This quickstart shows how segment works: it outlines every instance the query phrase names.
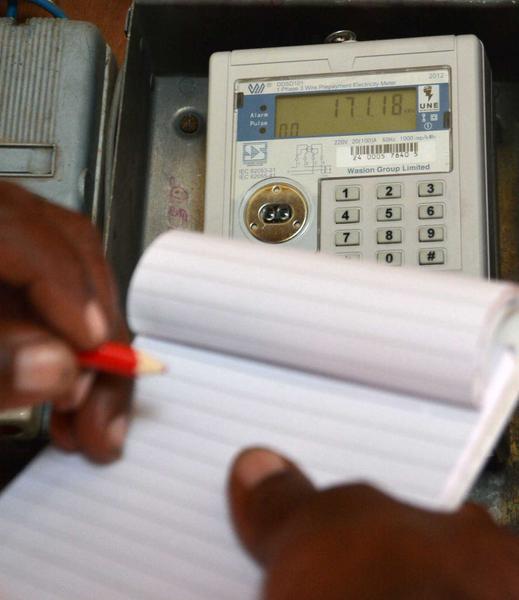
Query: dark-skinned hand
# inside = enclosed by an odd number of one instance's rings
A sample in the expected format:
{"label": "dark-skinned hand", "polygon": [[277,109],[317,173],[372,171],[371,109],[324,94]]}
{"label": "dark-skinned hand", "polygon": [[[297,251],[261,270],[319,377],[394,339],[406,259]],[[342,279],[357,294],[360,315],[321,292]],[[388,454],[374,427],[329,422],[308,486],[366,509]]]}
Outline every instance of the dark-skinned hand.
{"label": "dark-skinned hand", "polygon": [[83,371],[77,366],[76,351],[93,349],[107,340],[127,341],[127,332],[118,307],[117,295],[110,271],[104,259],[100,237],[89,221],[84,217],[56,206],[10,183],[0,183],[0,410],[52,402],[51,435],[56,445],[67,451],[79,451],[95,462],[108,462],[120,456],[128,426],[132,382],[122,378]]}
{"label": "dark-skinned hand", "polygon": [[235,530],[247,552],[264,567],[265,577],[261,600],[510,600],[519,598],[519,540],[510,532],[496,525],[483,508],[468,503],[455,513],[436,513],[407,506],[366,485],[345,485],[318,492],[296,465],[278,454],[265,449],[251,449],[241,453],[233,465],[229,482],[229,500]]}

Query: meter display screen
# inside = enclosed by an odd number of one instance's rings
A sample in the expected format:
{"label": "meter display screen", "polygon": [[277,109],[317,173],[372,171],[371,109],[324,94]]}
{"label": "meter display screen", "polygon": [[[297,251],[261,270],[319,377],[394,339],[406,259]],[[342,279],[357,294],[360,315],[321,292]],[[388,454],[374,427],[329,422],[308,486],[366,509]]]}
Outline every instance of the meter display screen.
{"label": "meter display screen", "polygon": [[285,94],[276,97],[275,138],[358,134],[362,133],[414,131],[416,127],[417,109],[417,87],[351,92],[302,94]]}

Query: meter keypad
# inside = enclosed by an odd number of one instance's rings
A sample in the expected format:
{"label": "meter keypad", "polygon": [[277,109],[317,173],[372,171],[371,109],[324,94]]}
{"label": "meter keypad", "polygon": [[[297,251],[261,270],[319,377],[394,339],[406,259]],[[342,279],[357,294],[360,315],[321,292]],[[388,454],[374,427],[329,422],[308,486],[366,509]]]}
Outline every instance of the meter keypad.
{"label": "meter keypad", "polygon": [[418,184],[418,197],[437,196],[444,196],[444,183],[441,181],[425,181]]}
{"label": "meter keypad", "polygon": [[355,201],[360,200],[360,186],[337,186],[335,190],[335,199],[338,201]]}
{"label": "meter keypad", "polygon": [[377,229],[377,244],[393,244],[402,242],[402,229],[398,228],[389,228],[385,229]]}
{"label": "meter keypad", "polygon": [[402,220],[402,206],[382,206],[377,208],[377,221],[398,221]]}
{"label": "meter keypad", "polygon": [[434,269],[460,269],[459,201],[456,197],[447,196],[447,191],[458,189],[450,183],[451,175],[446,175],[440,180],[433,179],[430,175],[408,175],[406,179],[399,175],[393,178],[389,176],[364,178],[322,179],[320,186],[320,209],[319,249],[324,252],[332,252],[349,260],[375,261],[379,264],[398,267],[406,265]]}
{"label": "meter keypad", "polygon": [[444,214],[444,205],[439,203],[433,203],[429,204],[418,205],[418,219],[436,219],[443,218]]}
{"label": "meter keypad", "polygon": [[351,230],[349,231],[340,231],[336,232],[335,237],[335,246],[360,246],[361,232],[358,230]]}
{"label": "meter keypad", "polygon": [[422,242],[443,241],[445,238],[445,228],[442,226],[438,226],[434,226],[422,227],[419,228],[419,241]]}
{"label": "meter keypad", "polygon": [[335,224],[360,223],[360,208],[355,208],[344,207],[335,209]]}
{"label": "meter keypad", "polygon": [[386,251],[382,252],[377,252],[377,262],[380,263],[393,266],[401,266],[403,263],[403,252],[399,251]]}
{"label": "meter keypad", "polygon": [[377,186],[377,199],[383,199],[402,198],[402,185],[398,183],[385,183]]}

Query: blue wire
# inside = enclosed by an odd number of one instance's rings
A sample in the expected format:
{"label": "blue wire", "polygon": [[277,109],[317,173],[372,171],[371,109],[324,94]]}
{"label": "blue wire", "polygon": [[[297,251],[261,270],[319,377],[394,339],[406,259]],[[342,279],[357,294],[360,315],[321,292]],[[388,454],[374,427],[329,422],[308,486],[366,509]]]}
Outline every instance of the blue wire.
{"label": "blue wire", "polygon": [[6,15],[8,17],[16,19],[17,17],[17,0],[8,0],[8,5]]}
{"label": "blue wire", "polygon": [[57,18],[67,18],[66,14],[57,6],[51,2],[47,0],[27,0],[30,2],[42,8],[48,12],[52,15]]}

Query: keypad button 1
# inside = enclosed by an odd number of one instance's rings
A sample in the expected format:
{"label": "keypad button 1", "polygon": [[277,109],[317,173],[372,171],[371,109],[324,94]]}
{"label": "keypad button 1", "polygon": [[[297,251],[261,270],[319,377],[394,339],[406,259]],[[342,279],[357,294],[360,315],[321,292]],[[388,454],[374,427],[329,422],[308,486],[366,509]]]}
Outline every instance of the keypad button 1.
{"label": "keypad button 1", "polygon": [[430,249],[424,249],[419,252],[419,265],[438,265],[445,264],[445,251],[440,248],[432,248]]}
{"label": "keypad button 1", "polygon": [[398,206],[383,206],[377,208],[377,221],[398,221],[402,219],[402,207]]}
{"label": "keypad button 1", "polygon": [[441,181],[429,181],[425,182],[418,183],[418,196],[422,197],[433,196],[440,196],[444,195],[444,183]]}
{"label": "keypad button 1", "polygon": [[336,201],[355,201],[360,200],[360,186],[337,186],[335,189],[335,197]]}
{"label": "keypad button 1", "polygon": [[360,208],[350,208],[344,207],[342,208],[337,208],[335,211],[335,223],[339,224],[342,223],[356,223],[360,222]]}
{"label": "keypad button 1", "polygon": [[419,241],[424,242],[443,241],[445,237],[445,228],[442,226],[431,226],[427,227],[419,227]]}
{"label": "keypad button 1", "polygon": [[382,244],[402,243],[402,229],[398,228],[391,228],[389,229],[377,229],[377,243]]}
{"label": "keypad button 1", "polygon": [[394,266],[401,266],[403,262],[403,253],[399,251],[385,251],[383,252],[377,252],[377,262],[383,264]]}
{"label": "keypad button 1", "polygon": [[362,256],[361,253],[339,253],[336,255],[347,260],[357,261],[361,260]]}
{"label": "keypad button 1", "polygon": [[388,184],[381,184],[377,186],[377,199],[384,199],[401,198],[402,192],[402,185],[398,183],[392,183]]}
{"label": "keypad button 1", "polygon": [[335,246],[356,246],[360,245],[360,230],[352,230],[348,231],[337,231],[335,234]]}
{"label": "keypad button 1", "polygon": [[444,214],[444,205],[439,203],[433,203],[429,204],[418,205],[418,213],[419,219],[430,219],[443,218]]}

